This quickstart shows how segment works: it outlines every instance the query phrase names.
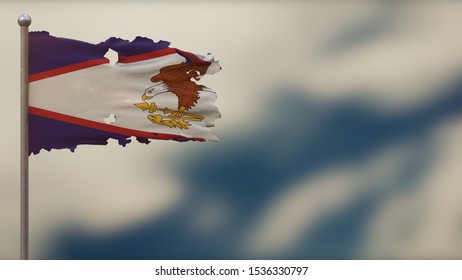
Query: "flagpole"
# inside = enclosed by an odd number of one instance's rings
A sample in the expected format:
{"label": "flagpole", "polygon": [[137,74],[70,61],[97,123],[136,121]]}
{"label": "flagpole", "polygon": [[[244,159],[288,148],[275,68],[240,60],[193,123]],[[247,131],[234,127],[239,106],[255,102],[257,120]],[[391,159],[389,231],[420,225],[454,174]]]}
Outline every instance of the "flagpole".
{"label": "flagpole", "polygon": [[21,14],[18,18],[18,23],[20,27],[20,87],[21,85],[20,106],[20,139],[21,137],[20,146],[20,260],[29,260],[29,117],[28,113],[29,101],[29,86],[28,82],[29,70],[29,27],[31,23],[31,17],[27,14]]}

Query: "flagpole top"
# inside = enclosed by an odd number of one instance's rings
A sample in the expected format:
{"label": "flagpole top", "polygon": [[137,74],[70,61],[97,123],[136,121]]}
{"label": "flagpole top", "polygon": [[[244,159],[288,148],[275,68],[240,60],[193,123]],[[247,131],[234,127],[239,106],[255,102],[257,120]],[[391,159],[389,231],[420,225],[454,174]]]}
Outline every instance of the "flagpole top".
{"label": "flagpole top", "polygon": [[30,25],[31,23],[31,17],[27,14],[21,14],[18,18],[18,24],[22,27],[26,27]]}

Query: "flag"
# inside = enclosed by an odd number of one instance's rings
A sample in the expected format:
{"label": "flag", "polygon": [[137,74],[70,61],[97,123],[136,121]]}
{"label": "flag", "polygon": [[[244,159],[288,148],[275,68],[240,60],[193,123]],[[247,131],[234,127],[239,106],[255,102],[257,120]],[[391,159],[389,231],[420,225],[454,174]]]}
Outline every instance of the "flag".
{"label": "flag", "polygon": [[[149,143],[151,139],[157,139],[183,141],[219,141],[218,136],[210,129],[221,115],[214,104],[216,93],[209,88],[197,83],[204,75],[217,73],[221,68],[211,55],[199,55],[170,47],[170,43],[162,40],[157,42],[145,37],[137,37],[132,41],[113,37],[97,44],[93,44],[76,40],[55,37],[44,32],[29,32],[29,153],[38,154],[40,150],[63,149],[67,148],[73,151],[80,144],[106,145],[109,138],[115,139],[124,147],[134,136],[140,143]],[[105,56],[109,49],[118,53],[118,62],[112,63]]]}

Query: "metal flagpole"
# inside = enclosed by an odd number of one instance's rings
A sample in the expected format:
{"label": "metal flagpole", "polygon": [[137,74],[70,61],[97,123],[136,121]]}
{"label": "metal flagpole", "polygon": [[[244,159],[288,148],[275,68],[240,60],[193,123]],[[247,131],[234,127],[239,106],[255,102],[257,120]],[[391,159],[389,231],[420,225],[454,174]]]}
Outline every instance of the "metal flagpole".
{"label": "metal flagpole", "polygon": [[21,14],[18,18],[18,23],[20,27],[20,63],[21,67],[20,74],[21,96],[20,123],[21,128],[20,155],[20,237],[20,256],[21,260],[29,260],[29,117],[28,113],[29,101],[29,86],[28,82],[29,70],[29,26],[31,23],[31,17],[26,14]]}

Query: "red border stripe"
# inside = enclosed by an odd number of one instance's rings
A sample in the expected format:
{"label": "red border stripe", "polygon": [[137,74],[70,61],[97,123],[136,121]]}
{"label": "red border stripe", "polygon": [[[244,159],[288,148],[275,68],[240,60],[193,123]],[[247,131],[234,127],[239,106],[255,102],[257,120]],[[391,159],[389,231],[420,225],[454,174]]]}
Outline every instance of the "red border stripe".
{"label": "red border stripe", "polygon": [[96,129],[103,131],[129,136],[133,136],[137,137],[154,139],[171,140],[183,140],[206,141],[202,138],[189,138],[179,135],[160,133],[149,132],[130,129],[125,128],[84,119],[63,114],[51,111],[45,110],[40,108],[29,106],[29,113],[40,116],[52,119],[69,123],[81,126]]}
{"label": "red border stripe", "polygon": [[152,52],[136,55],[127,57],[121,56],[119,56],[118,61],[120,63],[131,63],[146,60],[155,58],[167,55],[176,53],[176,49],[172,48],[168,48],[164,49],[158,50]]}
{"label": "red border stripe", "polygon": [[103,59],[91,60],[87,61],[70,65],[53,69],[48,71],[40,72],[35,74],[29,75],[29,82],[32,82],[48,78],[67,73],[99,65],[109,63],[109,59],[105,58],[101,58]]}
{"label": "red border stripe", "polygon": [[[102,59],[91,60],[78,63],[45,71],[34,74],[29,75],[29,82],[32,82],[56,76],[79,70],[104,64],[110,63],[109,59],[105,58],[100,58]],[[118,61],[120,63],[130,63],[137,62],[160,57],[176,53],[185,56],[193,62],[202,65],[210,65],[210,62],[201,59],[195,55],[189,52],[182,51],[175,48],[167,48],[143,54],[127,57],[119,56]]]}
{"label": "red border stripe", "polygon": [[207,66],[211,64],[211,62],[203,60],[198,57],[194,54],[190,52],[183,51],[178,49],[176,49],[179,54],[186,57],[194,63],[199,64],[197,65]]}

